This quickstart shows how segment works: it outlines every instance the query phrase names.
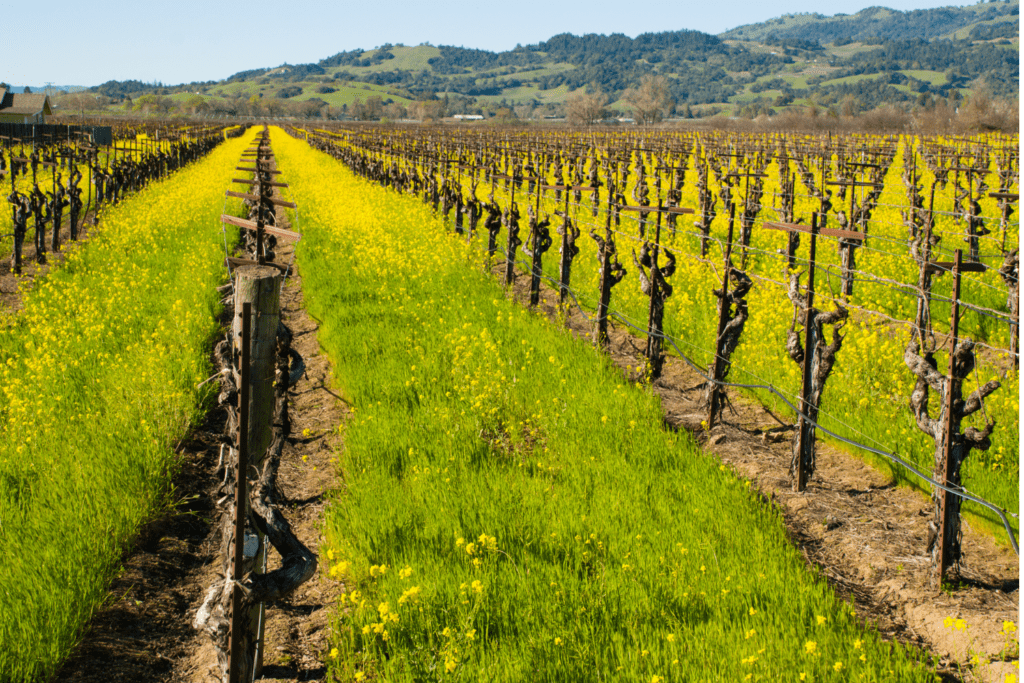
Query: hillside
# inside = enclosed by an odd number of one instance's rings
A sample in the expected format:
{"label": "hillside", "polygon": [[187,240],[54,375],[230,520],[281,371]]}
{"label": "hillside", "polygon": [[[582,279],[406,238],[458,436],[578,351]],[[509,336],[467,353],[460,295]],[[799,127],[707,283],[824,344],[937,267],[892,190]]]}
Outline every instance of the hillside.
{"label": "hillside", "polygon": [[[717,36],[689,30],[668,31],[637,36],[560,34],[542,42],[501,52],[446,46],[385,44],[374,49],[342,51],[314,63],[250,69],[218,81],[157,88],[138,82],[108,82],[91,90],[117,101],[148,95],[145,107],[219,114],[286,113],[302,116],[329,114],[362,118],[495,113],[502,109],[523,119],[560,115],[567,97],[575,91],[604,92],[613,111],[629,112],[624,95],[647,75],[665,76],[670,102],[668,115],[699,116],[721,112],[750,116],[808,104],[857,111],[887,103],[925,107],[940,99],[957,101],[983,82],[990,95],[1015,98],[1019,89],[1019,0],[904,12],[876,7],[851,15],[790,14],[762,23],[739,27]],[[415,102],[431,103],[408,110]]]}
{"label": "hillside", "polygon": [[869,7],[853,15],[789,14],[762,23],[743,25],[719,35],[724,40],[750,40],[763,42],[781,39],[798,39],[823,44],[827,43],[859,41],[875,38],[902,40],[973,37],[978,39],[1005,38],[1015,39],[1018,31],[1019,0],[1006,1],[1002,0],[960,7],[950,6],[923,10],[901,11],[880,7]]}

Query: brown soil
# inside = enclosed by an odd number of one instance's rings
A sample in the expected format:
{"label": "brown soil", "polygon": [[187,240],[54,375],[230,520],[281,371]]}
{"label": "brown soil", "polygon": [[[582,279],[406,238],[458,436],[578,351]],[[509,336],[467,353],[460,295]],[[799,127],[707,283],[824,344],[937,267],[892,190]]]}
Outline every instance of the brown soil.
{"label": "brown soil", "polygon": [[[854,600],[858,614],[886,637],[920,647],[930,652],[941,674],[949,680],[1004,682],[1006,673],[1018,675],[1019,631],[1011,639],[1000,634],[1005,619],[1019,628],[1019,560],[1011,548],[965,522],[963,536],[964,555],[959,585],[940,593],[931,587],[930,556],[927,552],[928,522],[932,515],[932,504],[924,494],[906,487],[851,454],[818,440],[816,470],[804,493],[793,493],[790,473],[792,431],[779,431],[780,421],[759,402],[733,389],[728,392],[731,405],[725,412],[725,423],[706,432],[701,423],[707,416],[701,403],[704,379],[682,360],[669,356],[652,392],[660,398],[667,425],[692,433],[700,444],[751,484],[751,488],[777,505],[794,544],[801,550],[809,566],[819,568],[839,595]],[[642,362],[644,341],[629,329],[610,324],[608,354],[627,376]],[[576,335],[591,340],[594,324],[574,306],[568,316],[557,308],[558,292],[544,286],[539,312],[566,325]],[[524,305],[529,301],[529,277],[519,273],[513,288],[513,296]],[[968,626],[962,631],[944,626],[945,618],[962,619]],[[992,664],[971,665],[976,655]],[[619,286],[637,286],[631,278]],[[503,263],[493,271],[501,278]]]}

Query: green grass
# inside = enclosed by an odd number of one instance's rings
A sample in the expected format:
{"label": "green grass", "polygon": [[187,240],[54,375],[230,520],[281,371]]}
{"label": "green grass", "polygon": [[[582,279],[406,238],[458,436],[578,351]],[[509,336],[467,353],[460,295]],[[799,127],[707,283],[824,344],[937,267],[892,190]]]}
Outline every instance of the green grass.
{"label": "green grass", "polygon": [[879,49],[879,45],[869,45],[856,42],[841,46],[830,46],[826,47],[826,51],[838,57],[843,58],[849,57],[853,55]]}
{"label": "green grass", "polygon": [[590,345],[506,299],[496,281],[481,270],[478,249],[450,236],[421,202],[356,179],[339,163],[274,130],[274,150],[301,207],[304,239],[297,251],[308,309],[320,322],[319,339],[333,362],[338,388],[356,412],[346,427],[341,469],[346,486],[327,511],[324,550],[332,577],[345,580],[346,594],[335,619],[330,668],[345,681],[361,673],[378,680],[597,681],[797,680],[801,672],[810,680],[931,681],[931,672],[913,661],[918,655],[859,626],[857,619],[790,545],[778,513],[722,465],[699,451],[688,436],[665,429],[659,402],[647,391],[631,385]]}
{"label": "green grass", "polygon": [[882,77],[885,74],[875,73],[870,74],[861,74],[827,80],[821,83],[821,87],[843,84],[850,84],[857,83],[868,80],[876,80]]}
{"label": "green grass", "polygon": [[546,90],[541,90],[535,86],[521,86],[517,88],[506,88],[501,95],[493,96],[480,96],[476,99],[481,103],[494,104],[498,103],[503,99],[513,104],[523,102],[537,100],[543,104],[564,102],[572,90],[566,85],[562,85]]}
{"label": "green grass", "polygon": [[904,70],[900,72],[908,76],[919,80],[924,81],[936,86],[940,86],[948,82],[946,75],[942,72],[926,70]]}
{"label": "green grass", "polygon": [[330,105],[337,107],[344,105],[351,105],[357,98],[364,102],[371,97],[378,96],[385,100],[389,98],[403,104],[409,104],[413,100],[392,93],[387,88],[370,84],[358,84],[341,85],[331,82],[330,87],[337,88],[335,93],[318,93],[314,90],[319,84],[306,86],[303,94],[289,99],[296,101],[304,101],[315,97],[323,100]]}
{"label": "green grass", "polygon": [[[341,71],[347,71],[354,74],[362,74],[396,70],[400,69],[414,71],[431,70],[428,60],[435,57],[440,56],[440,48],[432,46],[421,45],[412,47],[395,47],[390,50],[395,57],[367,67],[361,67],[346,65],[327,69],[328,73],[335,73]],[[363,53],[362,58],[371,58],[378,50],[368,50]]]}
{"label": "green grass", "polygon": [[174,443],[200,414],[203,395],[195,386],[208,374],[208,343],[215,330],[219,296],[214,289],[223,279],[223,248],[218,214],[240,206],[224,202],[239,152],[248,145],[249,135],[226,142],[205,159],[103,211],[98,231],[24,297],[24,310],[0,323],[0,639],[0,680],[14,683],[47,681],[71,650],[84,625],[106,597],[106,585],[118,570],[121,554],[140,525],[174,498],[168,480],[175,467]]}

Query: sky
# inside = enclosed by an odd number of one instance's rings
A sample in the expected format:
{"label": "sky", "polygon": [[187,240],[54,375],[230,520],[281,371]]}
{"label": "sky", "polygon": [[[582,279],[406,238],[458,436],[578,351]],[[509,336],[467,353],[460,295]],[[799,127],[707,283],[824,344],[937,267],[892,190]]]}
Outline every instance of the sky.
{"label": "sky", "polygon": [[0,14],[4,19],[0,80],[13,85],[97,85],[108,80],[135,80],[171,84],[222,79],[242,70],[316,61],[354,48],[371,49],[385,43],[451,45],[501,51],[539,42],[561,33],[623,33],[631,37],[647,32],[692,29],[714,34],[789,13],[811,12],[852,14],[876,3],[899,11],[943,6],[935,0],[830,0],[717,0],[709,2],[594,0],[584,3],[553,2],[549,0],[424,2],[385,0],[328,4],[310,0],[261,0],[170,3],[59,0],[51,3],[0,1]]}

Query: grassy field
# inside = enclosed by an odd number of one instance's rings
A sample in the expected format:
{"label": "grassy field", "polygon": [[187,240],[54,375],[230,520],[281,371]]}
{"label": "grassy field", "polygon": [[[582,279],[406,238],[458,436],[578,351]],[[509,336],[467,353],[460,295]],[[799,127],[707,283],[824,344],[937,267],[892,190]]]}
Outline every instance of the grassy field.
{"label": "grassy field", "polygon": [[716,460],[702,455],[688,437],[665,429],[657,399],[627,382],[592,347],[506,299],[497,283],[479,268],[481,253],[449,235],[424,204],[355,178],[341,164],[274,129],[274,149],[302,210],[303,241],[297,251],[309,312],[320,321],[320,341],[332,359],[339,389],[356,414],[346,427],[341,473],[346,486],[327,512],[324,550],[332,577],[345,581],[346,593],[337,615],[329,664],[341,680],[636,681],[804,680],[925,681],[934,677],[912,652],[860,627],[850,608],[810,571],[788,541],[778,514]]}
{"label": "grassy field", "polygon": [[[347,65],[327,68],[327,72],[333,74],[343,70],[355,74],[374,73],[384,71],[390,71],[398,69],[411,71],[430,70],[429,59],[440,56],[441,51],[437,47],[426,45],[421,45],[410,47],[394,47],[389,51],[394,55],[393,59],[383,61],[378,64],[365,67]],[[379,51],[375,49],[365,51],[360,58],[370,59]]]}
{"label": "grassy field", "polygon": [[925,70],[904,70],[900,72],[909,77],[924,81],[936,86],[941,86],[948,82],[946,75],[942,72]]}
{"label": "grassy field", "polygon": [[175,468],[174,444],[201,413],[205,394],[195,387],[208,373],[209,340],[215,332],[219,296],[214,289],[224,278],[220,213],[241,207],[224,199],[237,157],[249,142],[242,138],[228,141],[200,161],[102,212],[98,231],[24,297],[24,309],[0,322],[0,546],[0,681],[26,683],[48,680],[105,596],[107,582],[118,569],[122,549],[141,524],[170,501],[169,475]]}

